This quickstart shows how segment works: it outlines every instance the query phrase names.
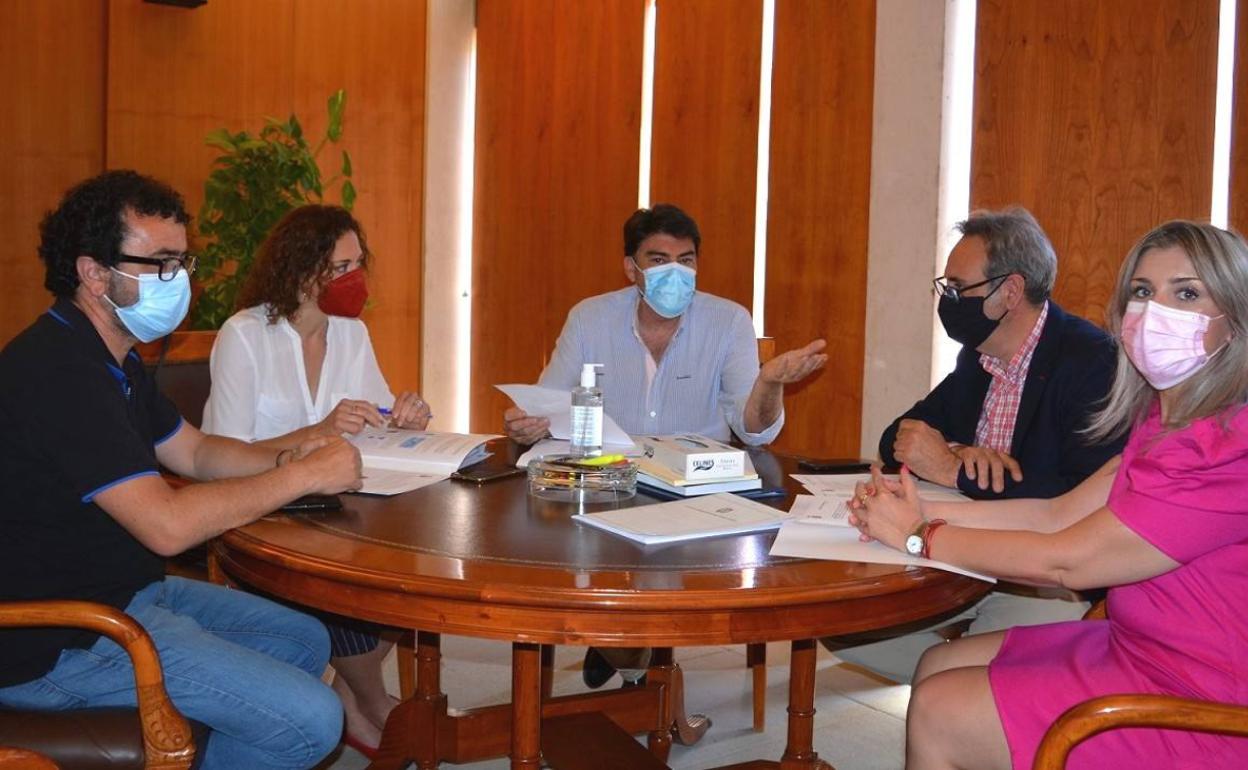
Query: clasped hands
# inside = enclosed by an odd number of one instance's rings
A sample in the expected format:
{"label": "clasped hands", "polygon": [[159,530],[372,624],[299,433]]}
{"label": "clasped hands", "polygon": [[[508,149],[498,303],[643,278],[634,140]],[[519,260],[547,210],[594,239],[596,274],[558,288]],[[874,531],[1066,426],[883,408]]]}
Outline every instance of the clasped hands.
{"label": "clasped hands", "polygon": [[310,476],[318,484],[313,494],[334,494],[345,491],[356,491],[361,488],[363,481],[361,456],[356,446],[338,436],[316,436],[300,442],[296,447],[279,452],[276,463],[279,468],[294,463],[305,464]]}
{"label": "clasped hands", "polygon": [[906,466],[902,467],[899,480],[886,479],[878,466],[871,466],[871,482],[859,482],[855,484],[854,496],[849,503],[849,523],[858,529],[863,542],[877,540],[893,548],[904,551],[906,538],[915,532],[924,519],[922,506],[913,477]]}
{"label": "clasped hands", "polygon": [[940,432],[919,419],[902,419],[893,446],[895,458],[920,477],[956,489],[960,469],[964,468],[968,478],[977,482],[979,489],[986,490],[990,487],[997,493],[1004,491],[1006,472],[1018,483],[1023,477],[1020,464],[1009,455],[986,447],[968,446],[948,443]]}

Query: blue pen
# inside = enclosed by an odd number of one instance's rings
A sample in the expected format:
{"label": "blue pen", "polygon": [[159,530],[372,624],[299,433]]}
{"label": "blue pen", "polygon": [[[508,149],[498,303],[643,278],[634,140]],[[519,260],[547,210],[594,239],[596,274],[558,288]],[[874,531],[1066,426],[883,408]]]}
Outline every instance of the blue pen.
{"label": "blue pen", "polygon": [[[383,416],[389,416],[392,414],[392,410],[388,408],[380,407],[378,409],[379,413]],[[433,419],[434,416],[431,412],[429,415],[429,419]]]}

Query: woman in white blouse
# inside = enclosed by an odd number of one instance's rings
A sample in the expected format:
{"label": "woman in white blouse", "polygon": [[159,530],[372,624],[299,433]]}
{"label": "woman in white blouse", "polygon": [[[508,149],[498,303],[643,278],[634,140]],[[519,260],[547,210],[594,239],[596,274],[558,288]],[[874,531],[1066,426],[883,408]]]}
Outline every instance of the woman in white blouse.
{"label": "woman in white blouse", "polygon": [[[274,227],[258,251],[239,299],[240,310],[219,331],[210,359],[211,391],[204,412],[204,432],[291,449],[310,437],[360,432],[366,425],[424,429],[431,416],[428,405],[415,393],[404,392],[394,397],[380,372],[365,324],[357,318],[367,298],[365,275],[370,254],[362,228],[349,212],[336,206],[311,205],[292,210]],[[328,620],[336,675],[333,685],[345,705],[347,742],[367,753],[377,745],[385,719],[395,702],[383,688],[380,663],[394,642],[380,640],[378,627],[350,623]]]}

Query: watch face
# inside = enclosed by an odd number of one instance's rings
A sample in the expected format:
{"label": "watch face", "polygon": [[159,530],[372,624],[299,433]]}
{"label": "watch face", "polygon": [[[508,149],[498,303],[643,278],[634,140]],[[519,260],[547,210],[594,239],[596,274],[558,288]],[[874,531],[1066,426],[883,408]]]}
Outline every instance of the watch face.
{"label": "watch face", "polygon": [[910,535],[905,542],[906,551],[911,554],[916,556],[921,554],[923,549],[923,538],[918,535]]}

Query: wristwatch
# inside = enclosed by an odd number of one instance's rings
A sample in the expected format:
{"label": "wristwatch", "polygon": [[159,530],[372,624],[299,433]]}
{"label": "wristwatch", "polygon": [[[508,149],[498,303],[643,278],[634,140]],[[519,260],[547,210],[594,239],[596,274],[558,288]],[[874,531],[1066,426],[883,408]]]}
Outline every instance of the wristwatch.
{"label": "wristwatch", "polygon": [[906,538],[905,545],[906,552],[912,555],[930,558],[930,539],[935,530],[947,523],[944,519],[923,520],[910,535]]}
{"label": "wristwatch", "polygon": [[921,556],[924,550],[925,535],[929,525],[929,521],[923,520],[916,528],[906,539],[904,544],[906,552],[915,556]]}

